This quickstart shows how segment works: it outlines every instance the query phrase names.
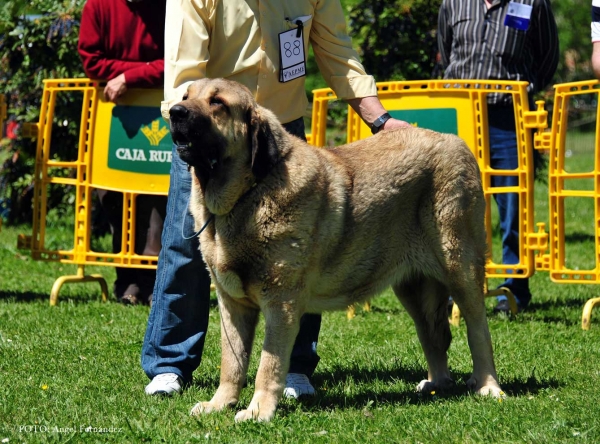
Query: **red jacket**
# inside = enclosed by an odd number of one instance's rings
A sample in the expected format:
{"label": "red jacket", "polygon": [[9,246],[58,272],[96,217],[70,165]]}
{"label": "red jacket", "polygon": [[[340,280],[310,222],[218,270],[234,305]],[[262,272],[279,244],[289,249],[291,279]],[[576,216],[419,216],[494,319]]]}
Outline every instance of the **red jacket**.
{"label": "red jacket", "polygon": [[87,0],[82,13],[78,49],[86,74],[93,79],[110,80],[124,73],[128,88],[143,87],[163,87],[164,79],[164,35],[166,0],[144,0],[140,2],[132,3],[125,0]]}

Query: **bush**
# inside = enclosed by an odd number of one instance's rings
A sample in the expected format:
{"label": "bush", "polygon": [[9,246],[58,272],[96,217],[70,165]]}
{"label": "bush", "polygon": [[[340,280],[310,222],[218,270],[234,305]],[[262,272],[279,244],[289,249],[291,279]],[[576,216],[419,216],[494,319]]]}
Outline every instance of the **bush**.
{"label": "bush", "polygon": [[[2,3],[0,8],[0,94],[5,94],[9,107],[9,116],[20,123],[38,121],[44,79],[84,77],[83,69],[76,49],[79,32],[79,21],[84,0],[13,0]],[[378,81],[397,80],[419,80],[438,76],[436,64],[437,43],[436,39],[437,17],[441,0],[342,0],[349,20],[349,30],[365,67]],[[9,215],[9,222],[30,221],[32,182],[35,157],[35,141],[19,138],[12,140],[3,139],[0,143],[0,216]],[[589,8],[573,9],[571,0],[554,0],[552,3],[560,33],[562,58],[555,81],[560,82],[591,78],[589,59],[591,48],[589,41]],[[54,124],[52,153],[59,159],[72,159],[77,145],[80,113],[79,98],[61,93]],[[69,191],[65,186],[51,192],[49,204],[58,216],[69,207]],[[306,87],[309,97],[312,89],[326,86],[310,56]],[[345,106],[331,113],[336,124],[343,125],[345,118]]]}
{"label": "bush", "polygon": [[[84,0],[57,1],[53,0],[33,0],[28,2],[10,1],[5,3],[0,11],[0,94],[5,94],[8,105],[8,118],[21,123],[38,121],[43,87],[43,79],[80,77],[84,75],[77,48],[80,15]],[[31,220],[32,177],[34,170],[36,141],[18,136],[14,139],[4,139],[0,147],[0,198],[4,203],[9,223],[16,223]],[[72,104],[77,99],[65,93],[59,100],[53,129],[52,152],[56,159],[72,158],[78,143],[80,112],[81,108]],[[71,208],[68,188],[61,187],[49,193],[49,206],[57,210],[57,216]]]}
{"label": "bush", "polygon": [[441,0],[362,0],[352,7],[349,14],[349,23],[353,40],[360,49],[363,64],[368,72],[373,75],[377,81],[404,80],[419,80],[432,78],[435,69],[437,49],[436,31],[438,14]]}

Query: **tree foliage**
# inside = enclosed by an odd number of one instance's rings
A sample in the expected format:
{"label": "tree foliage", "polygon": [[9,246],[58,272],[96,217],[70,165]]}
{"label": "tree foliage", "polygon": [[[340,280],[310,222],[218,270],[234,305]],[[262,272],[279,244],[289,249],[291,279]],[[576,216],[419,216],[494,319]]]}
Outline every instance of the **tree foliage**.
{"label": "tree foliage", "polygon": [[431,78],[435,68],[437,49],[436,33],[438,12],[442,0],[364,0],[353,6],[349,14],[349,24],[354,42],[360,49],[363,64],[369,73],[373,74],[378,81],[399,80],[415,80]]}
{"label": "tree foliage", "polygon": [[[85,0],[0,0],[0,94],[6,94],[10,118],[22,123],[38,121],[44,78],[71,78],[84,76],[77,48],[81,10]],[[348,19],[350,32],[366,68],[378,81],[428,79],[435,75],[437,46],[436,39],[437,17],[441,0],[342,0]],[[590,1],[580,7],[574,7],[572,0],[553,0],[552,5],[558,26],[562,57],[554,83],[592,78],[589,60],[591,52],[590,33]],[[0,142],[0,204],[10,203],[12,221],[30,220],[27,211],[30,207],[27,198],[30,194],[34,167],[35,143],[29,139],[17,138]],[[59,158],[71,158],[77,145],[80,97],[61,93],[53,126],[52,153]],[[315,65],[309,58],[307,89],[325,86]],[[50,194],[50,206],[68,202],[70,194],[63,189]]]}
{"label": "tree foliage", "polygon": [[[83,77],[83,71],[77,50],[78,30],[83,0],[31,0],[32,1],[6,1],[0,10],[0,93],[6,96],[9,118],[19,123],[38,122],[44,79]],[[30,203],[36,146],[33,140],[18,137],[13,140],[3,139],[0,155],[0,198],[10,222],[20,222],[29,218]],[[77,146],[80,106],[74,106],[77,98],[65,93],[59,99],[53,132],[53,154],[58,158],[72,157]],[[50,192],[51,206],[61,207],[61,202],[70,200],[65,190]]]}
{"label": "tree foliage", "polygon": [[591,23],[591,1],[582,2],[583,7],[574,5],[572,0],[552,0],[552,7],[559,31],[559,45],[563,56],[560,60],[555,79],[555,83],[562,83],[589,79],[593,78],[590,60],[592,51],[590,21]]}

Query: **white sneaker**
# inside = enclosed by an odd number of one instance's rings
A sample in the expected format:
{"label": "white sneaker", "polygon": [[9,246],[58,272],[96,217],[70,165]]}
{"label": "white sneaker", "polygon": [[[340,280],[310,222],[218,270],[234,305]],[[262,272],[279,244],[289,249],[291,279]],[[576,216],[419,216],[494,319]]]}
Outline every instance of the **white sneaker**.
{"label": "white sneaker", "polygon": [[286,386],[284,390],[284,396],[288,398],[294,398],[296,399],[303,395],[314,396],[315,394],[315,389],[311,384],[308,378],[305,374],[293,373],[289,373],[286,377]]}
{"label": "white sneaker", "polygon": [[145,393],[149,395],[165,395],[170,396],[174,393],[180,393],[182,389],[182,381],[180,377],[176,374],[172,373],[164,373],[158,375],[154,377],[150,383],[145,387]]}

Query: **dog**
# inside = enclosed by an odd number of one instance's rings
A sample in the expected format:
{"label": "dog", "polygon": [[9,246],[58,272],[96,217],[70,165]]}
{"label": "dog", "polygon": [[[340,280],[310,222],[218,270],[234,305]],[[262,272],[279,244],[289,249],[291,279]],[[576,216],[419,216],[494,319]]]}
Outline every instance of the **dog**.
{"label": "dog", "polygon": [[428,364],[428,378],[419,383],[416,390],[427,393],[453,385],[446,358],[451,339],[446,306],[451,292],[466,321],[474,371],[466,385],[477,393],[499,397],[503,395],[496,374],[484,303],[484,267],[487,253],[484,220],[485,205],[478,164],[466,144],[456,136],[413,127],[380,132],[372,137],[332,149],[318,149],[287,133],[272,112],[258,105],[249,90],[241,84],[223,79],[201,79],[190,85],[182,101],[170,108],[170,130],[181,159],[189,165],[192,178],[190,209],[200,234],[200,249],[217,291],[221,320],[221,382],[212,400],[195,404],[191,414],[208,413],[236,405],[245,382],[259,312],[265,317],[265,335],[253,396],[247,408],[236,413],[235,420],[271,421],[283,391],[291,354],[302,314],[345,309],[349,306],[367,300],[390,286],[413,320]]}

